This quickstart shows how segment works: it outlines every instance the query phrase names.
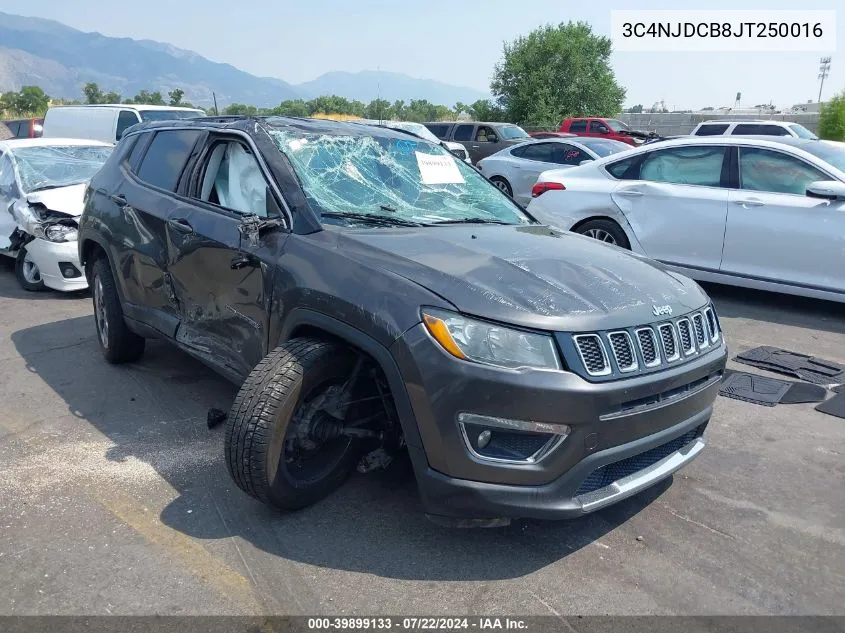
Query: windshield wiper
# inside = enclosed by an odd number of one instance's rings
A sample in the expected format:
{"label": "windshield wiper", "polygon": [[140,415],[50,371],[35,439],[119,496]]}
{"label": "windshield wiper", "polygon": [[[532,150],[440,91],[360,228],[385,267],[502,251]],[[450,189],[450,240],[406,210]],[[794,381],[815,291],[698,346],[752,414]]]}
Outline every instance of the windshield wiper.
{"label": "windshield wiper", "polygon": [[320,217],[347,219],[358,220],[389,226],[404,226],[413,227],[426,226],[425,224],[392,216],[376,214],[349,212],[323,212]]}
{"label": "windshield wiper", "polygon": [[500,220],[481,218],[462,218],[460,219],[453,219],[436,221],[432,223],[436,225],[453,224],[487,224],[510,225],[510,223]]}

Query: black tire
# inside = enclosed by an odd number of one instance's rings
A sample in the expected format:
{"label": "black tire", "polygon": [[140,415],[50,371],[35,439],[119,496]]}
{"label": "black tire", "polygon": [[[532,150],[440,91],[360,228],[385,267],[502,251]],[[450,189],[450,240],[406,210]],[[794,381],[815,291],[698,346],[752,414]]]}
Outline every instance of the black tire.
{"label": "black tire", "polygon": [[512,198],[513,196],[513,192],[512,187],[508,181],[504,177],[498,176],[494,176],[490,178],[491,183],[492,183],[505,194]]}
{"label": "black tire", "polygon": [[317,394],[324,393],[327,386],[342,384],[353,370],[355,357],[351,350],[340,345],[322,340],[303,338],[288,341],[266,356],[251,373],[242,386],[232,406],[228,419],[224,448],[227,467],[237,486],[255,499],[281,509],[292,510],[312,505],[337,489],[354,469],[360,456],[359,446],[347,437],[320,444],[310,455],[320,471],[308,478],[299,463],[291,458],[289,450],[297,431],[291,421],[302,405]]}
{"label": "black tire", "polygon": [[630,243],[623,229],[614,220],[597,219],[586,222],[578,227],[575,232],[625,249],[630,250]]}
{"label": "black tire", "polygon": [[106,257],[100,257],[93,264],[90,277],[97,339],[104,357],[109,363],[118,364],[136,361],[142,356],[145,348],[145,339],[131,331],[126,324],[109,261]]}
{"label": "black tire", "polygon": [[40,275],[40,272],[33,262],[26,261],[27,251],[25,246],[21,246],[15,261],[15,277],[22,288],[27,291],[34,292],[43,291],[46,287]]}

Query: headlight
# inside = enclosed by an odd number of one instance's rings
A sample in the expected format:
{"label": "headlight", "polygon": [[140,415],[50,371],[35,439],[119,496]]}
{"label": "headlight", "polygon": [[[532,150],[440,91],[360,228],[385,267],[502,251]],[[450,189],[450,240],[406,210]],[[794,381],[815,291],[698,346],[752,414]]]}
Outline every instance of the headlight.
{"label": "headlight", "polygon": [[78,236],[78,231],[76,227],[69,226],[65,224],[51,224],[44,227],[43,230],[44,239],[54,242],[65,242],[76,241]]}
{"label": "headlight", "polygon": [[553,339],[547,335],[527,332],[468,318],[458,314],[434,309],[423,309],[422,316],[426,327],[431,335],[447,352],[460,359],[507,368],[530,367],[534,368],[560,370],[561,366]]}

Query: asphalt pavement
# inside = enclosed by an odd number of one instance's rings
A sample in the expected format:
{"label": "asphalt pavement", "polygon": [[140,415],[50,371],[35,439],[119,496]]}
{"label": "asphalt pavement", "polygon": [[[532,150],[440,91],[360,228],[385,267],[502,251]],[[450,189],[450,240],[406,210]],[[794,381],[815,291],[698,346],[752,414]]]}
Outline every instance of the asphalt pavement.
{"label": "asphalt pavement", "polygon": [[[205,416],[210,407],[228,409],[237,389],[188,356],[162,342],[151,342],[139,364],[116,367],[103,362],[96,341],[89,294],[24,293],[6,264],[0,272],[0,614],[164,614],[417,614],[467,615],[676,614],[845,614],[845,420],[815,412],[812,405],[782,405],[770,408],[719,397],[702,456],[670,480],[625,502],[578,520],[566,522],[520,522],[495,530],[449,530],[425,520],[408,463],[401,460],[385,472],[354,476],[339,492],[313,507],[296,513],[278,513],[248,498],[232,485],[222,458],[223,427],[208,430]],[[845,309],[844,305],[710,286],[732,353],[765,343],[845,363]]]}

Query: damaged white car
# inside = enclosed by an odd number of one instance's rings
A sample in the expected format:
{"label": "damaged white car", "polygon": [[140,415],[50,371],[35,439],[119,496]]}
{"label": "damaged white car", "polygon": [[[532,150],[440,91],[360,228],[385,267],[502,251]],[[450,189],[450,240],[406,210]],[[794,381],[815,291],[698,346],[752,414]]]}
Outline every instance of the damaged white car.
{"label": "damaged white car", "polygon": [[25,290],[38,291],[47,288],[63,291],[87,289],[87,282],[78,258],[77,245],[78,218],[83,210],[83,198],[87,182],[99,170],[114,148],[110,144],[87,140],[35,138],[0,141],[0,254],[16,259],[15,272],[17,280]]}

